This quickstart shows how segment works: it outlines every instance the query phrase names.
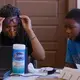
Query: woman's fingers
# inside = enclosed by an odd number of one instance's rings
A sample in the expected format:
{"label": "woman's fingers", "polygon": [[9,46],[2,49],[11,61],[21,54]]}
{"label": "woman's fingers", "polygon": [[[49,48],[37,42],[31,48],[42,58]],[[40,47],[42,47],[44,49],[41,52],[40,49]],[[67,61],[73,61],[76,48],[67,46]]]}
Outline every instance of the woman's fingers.
{"label": "woman's fingers", "polygon": [[0,33],[2,30],[2,24],[5,18],[0,17]]}

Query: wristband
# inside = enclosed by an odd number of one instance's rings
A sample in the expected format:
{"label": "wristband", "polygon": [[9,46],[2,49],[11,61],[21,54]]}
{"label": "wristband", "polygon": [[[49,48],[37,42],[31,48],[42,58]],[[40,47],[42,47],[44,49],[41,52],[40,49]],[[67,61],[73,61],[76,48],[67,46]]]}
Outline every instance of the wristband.
{"label": "wristband", "polygon": [[35,36],[31,38],[29,39],[32,40],[36,37]]}

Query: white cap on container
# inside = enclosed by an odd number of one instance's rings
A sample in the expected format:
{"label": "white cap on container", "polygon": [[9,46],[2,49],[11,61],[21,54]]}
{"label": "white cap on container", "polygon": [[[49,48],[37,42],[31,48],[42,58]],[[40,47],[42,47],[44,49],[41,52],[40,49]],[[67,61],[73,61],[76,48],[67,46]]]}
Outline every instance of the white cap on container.
{"label": "white cap on container", "polygon": [[27,47],[23,44],[13,44],[13,49],[25,49]]}

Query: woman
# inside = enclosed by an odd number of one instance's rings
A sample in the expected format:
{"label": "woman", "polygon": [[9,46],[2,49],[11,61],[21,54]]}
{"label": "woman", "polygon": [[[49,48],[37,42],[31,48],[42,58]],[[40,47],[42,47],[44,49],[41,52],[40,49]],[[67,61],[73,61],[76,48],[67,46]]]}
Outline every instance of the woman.
{"label": "woman", "polygon": [[0,9],[0,18],[1,16],[0,21],[2,23],[0,23],[2,26],[2,30],[0,35],[1,39],[1,45],[4,46],[11,46],[16,43],[25,44],[28,49],[28,55],[32,55],[35,59],[40,60],[44,60],[45,56],[45,52],[42,46],[34,33],[34,31],[32,29],[31,21],[29,17],[25,15],[21,15],[20,12],[21,11],[17,8],[9,4],[4,6]]}

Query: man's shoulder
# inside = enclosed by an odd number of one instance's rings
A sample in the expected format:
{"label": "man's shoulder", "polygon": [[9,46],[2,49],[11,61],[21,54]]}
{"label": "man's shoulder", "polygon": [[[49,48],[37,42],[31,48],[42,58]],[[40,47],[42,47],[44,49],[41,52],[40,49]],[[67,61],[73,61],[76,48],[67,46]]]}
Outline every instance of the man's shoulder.
{"label": "man's shoulder", "polygon": [[74,44],[75,42],[73,40],[67,39],[67,44]]}
{"label": "man's shoulder", "polygon": [[68,39],[67,42],[67,46],[70,48],[75,48],[76,46],[76,42],[72,40]]}

